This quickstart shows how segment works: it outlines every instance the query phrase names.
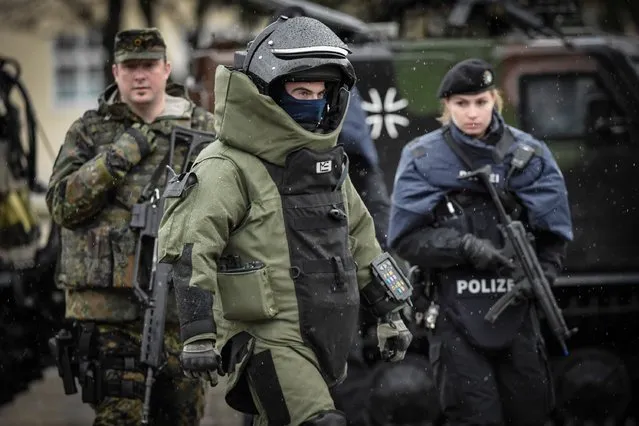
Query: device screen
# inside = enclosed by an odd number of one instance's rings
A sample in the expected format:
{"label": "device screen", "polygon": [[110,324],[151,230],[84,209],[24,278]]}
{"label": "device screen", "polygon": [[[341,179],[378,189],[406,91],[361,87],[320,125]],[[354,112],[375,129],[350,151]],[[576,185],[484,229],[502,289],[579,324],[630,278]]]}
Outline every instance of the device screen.
{"label": "device screen", "polygon": [[389,259],[387,259],[378,264],[378,269],[382,279],[386,284],[388,288],[398,300],[403,300],[410,296],[409,292],[409,288],[407,284],[399,275],[396,269]]}

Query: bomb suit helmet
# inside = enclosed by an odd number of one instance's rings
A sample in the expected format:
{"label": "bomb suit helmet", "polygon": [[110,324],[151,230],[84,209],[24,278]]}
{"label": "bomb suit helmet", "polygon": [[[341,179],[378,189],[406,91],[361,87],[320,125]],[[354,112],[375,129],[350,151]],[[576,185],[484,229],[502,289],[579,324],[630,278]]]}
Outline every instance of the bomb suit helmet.
{"label": "bomb suit helmet", "polygon": [[292,18],[280,16],[277,20],[264,29],[255,39],[248,44],[247,49],[236,53],[234,67],[248,75],[262,94],[273,97],[274,92],[280,89],[284,81],[325,81],[327,85],[327,113],[324,118],[323,128],[334,130],[345,115],[350,90],[356,82],[355,70],[347,57],[351,52],[347,45],[326,25],[315,19],[301,16]]}

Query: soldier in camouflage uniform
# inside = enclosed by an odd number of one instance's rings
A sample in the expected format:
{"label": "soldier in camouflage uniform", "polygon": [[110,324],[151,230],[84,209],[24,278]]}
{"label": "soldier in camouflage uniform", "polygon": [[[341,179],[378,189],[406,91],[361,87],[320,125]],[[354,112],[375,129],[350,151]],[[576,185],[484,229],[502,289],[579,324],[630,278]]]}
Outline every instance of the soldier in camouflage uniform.
{"label": "soldier in camouflage uniform", "polygon": [[[100,96],[98,110],[90,110],[72,124],[54,165],[46,199],[52,218],[61,228],[61,252],[56,279],[66,296],[66,317],[84,326],[89,325],[96,330],[88,353],[98,358],[102,369],[98,373],[104,382],[100,389],[106,394],[91,401],[96,413],[94,425],[140,425],[145,374],[138,364],[143,312],[134,294],[132,281],[137,235],[130,227],[132,206],[144,198],[143,187],[152,180],[156,168],[164,169],[169,157],[169,136],[175,125],[206,131],[213,131],[213,116],[187,99],[183,86],[167,83],[171,68],[166,59],[166,47],[159,30],[152,28],[122,31],[115,37],[113,74],[115,82]],[[153,385],[151,408],[152,424],[197,425],[203,413],[204,391],[201,381],[183,376],[178,357],[181,347],[174,298],[170,296],[165,336],[165,350],[168,354],[168,362]],[[173,165],[178,173],[188,146],[175,146]],[[165,173],[159,173],[159,181],[165,180]]]}

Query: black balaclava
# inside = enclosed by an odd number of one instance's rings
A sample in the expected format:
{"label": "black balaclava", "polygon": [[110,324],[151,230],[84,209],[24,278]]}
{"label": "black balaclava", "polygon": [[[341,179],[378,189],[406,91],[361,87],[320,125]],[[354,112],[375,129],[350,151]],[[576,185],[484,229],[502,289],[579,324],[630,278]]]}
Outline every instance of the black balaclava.
{"label": "black balaclava", "polygon": [[326,110],[327,101],[326,97],[319,99],[297,99],[288,93],[283,85],[278,89],[279,93],[274,93],[274,99],[279,106],[283,109],[298,123],[307,130],[314,130],[318,126],[322,119]]}

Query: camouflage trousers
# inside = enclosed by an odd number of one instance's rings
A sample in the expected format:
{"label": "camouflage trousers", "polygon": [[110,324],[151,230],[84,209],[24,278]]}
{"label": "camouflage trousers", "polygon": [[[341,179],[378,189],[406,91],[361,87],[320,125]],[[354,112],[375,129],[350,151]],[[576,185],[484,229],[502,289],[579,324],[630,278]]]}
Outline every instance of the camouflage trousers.
{"label": "camouflage trousers", "polygon": [[[167,324],[165,335],[165,352],[168,356],[167,365],[156,375],[152,390],[150,409],[150,425],[197,426],[203,414],[205,401],[204,394],[204,384],[200,381],[187,378],[182,371],[178,356],[181,350],[178,326]],[[122,325],[98,325],[99,334],[98,339],[99,353],[106,357],[139,357],[142,327],[140,323]],[[140,394],[137,398],[107,396],[99,403],[93,406],[96,415],[93,426],[140,426],[144,395]],[[104,379],[109,382],[131,381],[137,384],[136,388],[142,388],[145,381],[145,372],[140,369],[128,371],[116,370],[105,370]]]}

